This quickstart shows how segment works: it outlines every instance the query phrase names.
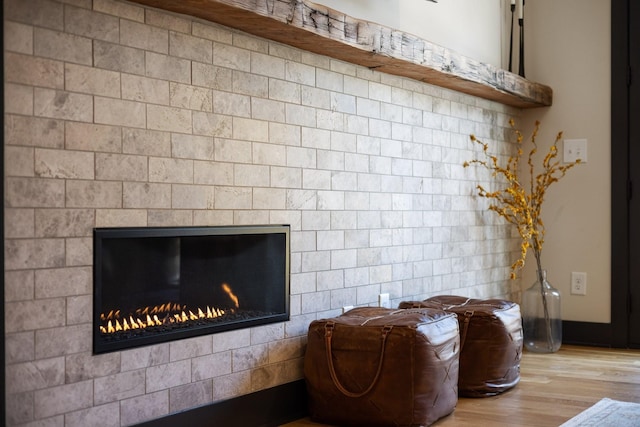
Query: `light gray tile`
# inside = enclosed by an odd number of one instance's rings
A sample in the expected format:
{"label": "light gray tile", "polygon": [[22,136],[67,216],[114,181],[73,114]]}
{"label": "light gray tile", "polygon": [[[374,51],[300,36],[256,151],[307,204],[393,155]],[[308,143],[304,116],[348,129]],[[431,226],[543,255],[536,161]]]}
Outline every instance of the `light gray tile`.
{"label": "light gray tile", "polygon": [[170,55],[205,63],[211,63],[213,58],[213,43],[209,40],[175,32],[170,32],[169,37],[169,51]]}
{"label": "light gray tile", "polygon": [[145,104],[140,102],[100,97],[95,97],[95,122],[101,124],[107,125],[122,126],[138,128],[144,128],[147,123]]}
{"label": "light gray tile", "polygon": [[162,80],[127,74],[123,74],[121,78],[122,84],[122,98],[135,101],[165,105],[169,105],[169,82]]}
{"label": "light gray tile", "polygon": [[81,8],[71,7],[67,7],[65,11],[65,30],[70,33],[94,39],[117,43],[119,40],[119,20],[115,17]]}
{"label": "light gray tile", "polygon": [[90,39],[66,33],[40,28],[34,28],[34,52],[37,56],[55,59],[78,64],[91,65],[92,61],[92,43]]}
{"label": "light gray tile", "polygon": [[144,22],[145,10],[143,7],[131,4],[124,3],[111,0],[93,0],[93,7],[95,11],[103,12],[107,14],[116,16],[139,22]]}
{"label": "light gray tile", "polygon": [[60,267],[64,264],[64,239],[14,239],[5,241],[5,265],[8,270]]}
{"label": "light gray tile", "polygon": [[36,270],[35,275],[35,297],[38,299],[52,298],[66,296],[87,295],[91,293],[93,280],[92,269],[89,267],[74,267],[72,268],[46,269]]}
{"label": "light gray tile", "polygon": [[33,117],[26,117],[11,115],[9,114],[5,116],[5,144],[9,145],[36,146],[54,148],[63,148],[64,144],[64,122],[60,120],[48,119]]}
{"label": "light gray tile", "polygon": [[35,209],[25,208],[5,208],[4,213],[5,237],[9,239],[16,238],[24,238],[35,237]]}
{"label": "light gray tile", "polygon": [[67,182],[66,206],[76,208],[117,208],[121,207],[122,201],[122,184],[118,182],[98,181],[80,181],[72,180]]}
{"label": "light gray tile", "polygon": [[93,426],[98,427],[120,427],[120,407],[118,403],[112,403],[110,404],[102,405],[67,413],[65,415],[65,427],[89,427]]}
{"label": "light gray tile", "polygon": [[78,383],[63,385],[42,390],[35,391],[35,410],[34,412],[35,418],[43,418],[91,407],[93,403],[93,381],[86,381]]}
{"label": "light gray tile", "polygon": [[233,368],[232,363],[232,354],[229,350],[222,352],[216,352],[216,353],[191,359],[192,367],[192,377],[194,381],[199,381],[217,377],[231,373]]}
{"label": "light gray tile", "polygon": [[34,361],[35,356],[35,335],[31,330],[30,332],[14,333],[5,335],[5,348],[6,364],[14,364],[20,362]]}
{"label": "light gray tile", "polygon": [[94,179],[94,154],[87,152],[63,150],[35,149],[35,172],[37,176],[45,178],[84,179]]}
{"label": "light gray tile", "polygon": [[6,19],[33,25],[41,26],[58,30],[62,30],[64,25],[63,18],[63,4],[48,0],[38,0],[28,1],[12,0],[7,2],[7,12]]}
{"label": "light gray tile", "polygon": [[100,355],[95,355],[88,352],[70,355],[65,358],[65,368],[66,366],[65,379],[65,383],[73,383],[85,380],[112,375],[119,373],[120,365],[120,353],[111,353]]}
{"label": "light gray tile", "polygon": [[96,179],[101,180],[110,180],[131,182],[148,180],[148,158],[144,156],[104,153],[97,153],[95,159],[95,167]]}
{"label": "light gray tile", "polygon": [[93,55],[94,66],[104,69],[143,75],[145,70],[145,54],[144,50],[96,40],[93,43],[94,48]]}
{"label": "light gray tile", "polygon": [[211,380],[206,380],[192,383],[170,389],[169,393],[170,405],[170,412],[176,412],[204,405],[212,402],[213,390],[213,385]]}
{"label": "light gray tile", "polygon": [[[56,357],[57,356],[89,351],[91,350],[92,334],[91,324],[87,323],[86,324],[65,326],[49,329],[40,329],[36,331],[36,358]],[[57,300],[48,300],[52,302]],[[65,311],[62,315],[66,315]]]}
{"label": "light gray tile", "polygon": [[149,51],[168,54],[168,31],[164,29],[154,27],[137,22],[124,19],[120,21],[120,43],[124,45]]}
{"label": "light gray tile", "polygon": [[168,363],[147,368],[146,377],[146,392],[148,393],[166,389],[186,384],[191,382],[191,360],[182,360],[174,362]]}
{"label": "light gray tile", "polygon": [[102,377],[99,377],[94,380],[95,404],[99,405],[111,402],[119,401],[136,396],[141,396],[145,394],[145,372],[143,368],[138,370],[129,371]]}
{"label": "light gray tile", "polygon": [[64,63],[57,58],[51,59],[13,53],[7,53],[6,56],[5,78],[6,82],[35,86],[46,87],[52,89],[64,89]]}
{"label": "light gray tile", "polygon": [[84,122],[89,122],[93,121],[93,98],[88,95],[63,91],[59,91],[47,89],[40,89],[36,88],[34,91],[34,114],[37,116],[56,119],[61,119]]}
{"label": "light gray tile", "polygon": [[73,123],[67,122],[65,126],[65,143],[67,149],[85,151],[110,152],[118,152],[122,151],[122,139],[120,127],[80,123]]}
{"label": "light gray tile", "polygon": [[13,364],[7,371],[7,392],[11,394],[43,389],[50,387],[64,384],[64,358],[54,358],[52,359],[38,360]]}

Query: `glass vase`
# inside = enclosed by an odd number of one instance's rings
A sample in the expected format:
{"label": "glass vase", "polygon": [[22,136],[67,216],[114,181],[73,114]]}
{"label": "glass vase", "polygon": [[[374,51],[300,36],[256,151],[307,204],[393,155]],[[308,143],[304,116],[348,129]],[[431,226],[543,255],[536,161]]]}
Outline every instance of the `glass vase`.
{"label": "glass vase", "polygon": [[560,292],[547,281],[546,269],[537,275],[538,280],[522,294],[522,308],[524,345],[527,350],[539,353],[552,353],[558,351],[561,345],[562,337],[561,298]]}

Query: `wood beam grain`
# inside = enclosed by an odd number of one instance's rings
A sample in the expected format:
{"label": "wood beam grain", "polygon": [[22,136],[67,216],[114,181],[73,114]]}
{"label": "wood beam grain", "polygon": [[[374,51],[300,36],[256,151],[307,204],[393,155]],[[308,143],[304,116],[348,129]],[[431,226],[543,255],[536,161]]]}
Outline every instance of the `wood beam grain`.
{"label": "wood beam grain", "polygon": [[408,33],[363,20],[358,20],[338,11],[303,0],[130,0],[136,3],[205,19],[258,36],[319,54],[370,68],[385,73],[402,76],[520,108],[548,106],[552,104],[552,89],[545,85],[528,80],[509,72],[464,56]]}

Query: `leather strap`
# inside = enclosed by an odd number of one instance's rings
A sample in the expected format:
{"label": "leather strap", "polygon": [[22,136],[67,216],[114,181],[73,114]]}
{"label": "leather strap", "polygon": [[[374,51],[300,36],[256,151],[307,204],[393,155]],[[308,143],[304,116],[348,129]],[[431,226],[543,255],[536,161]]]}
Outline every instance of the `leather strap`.
{"label": "leather strap", "polygon": [[474,311],[468,310],[464,312],[464,321],[462,327],[462,331],[460,331],[460,351],[462,351],[465,342],[469,324],[471,317],[473,317],[474,313]]}
{"label": "leather strap", "polygon": [[468,304],[471,300],[471,298],[467,298],[464,302],[457,304],[450,304],[446,305],[442,302],[437,302],[443,307],[441,308],[445,311],[449,311],[453,309],[454,308],[459,308],[463,307]]}
{"label": "leather strap", "polygon": [[382,340],[379,361],[376,373],[370,385],[362,392],[352,392],[346,389],[341,383],[337,377],[333,363],[332,350],[332,338],[335,322],[327,322],[325,325],[325,341],[326,355],[330,373],[333,382],[340,392],[346,396],[356,398],[364,396],[371,391],[377,382],[382,370],[386,340],[393,326],[387,325],[382,328],[381,335]]}

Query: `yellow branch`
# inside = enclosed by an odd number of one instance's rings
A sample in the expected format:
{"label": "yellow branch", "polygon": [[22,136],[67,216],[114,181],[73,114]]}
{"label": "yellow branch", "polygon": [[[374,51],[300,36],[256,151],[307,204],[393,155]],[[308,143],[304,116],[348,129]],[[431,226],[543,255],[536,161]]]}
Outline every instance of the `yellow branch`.
{"label": "yellow branch", "polygon": [[539,130],[540,122],[536,121],[534,129],[530,139],[532,147],[528,152],[527,163],[529,171],[529,192],[522,186],[518,177],[518,172],[520,161],[523,155],[522,143],[524,139],[520,131],[516,129],[514,121],[510,119],[509,124],[514,129],[518,144],[517,155],[509,157],[505,166],[501,166],[498,157],[490,154],[489,144],[477,139],[474,135],[470,135],[470,141],[482,147],[482,154],[485,159],[474,159],[463,163],[464,168],[474,165],[481,166],[490,171],[492,176],[497,178],[504,186],[501,190],[490,192],[480,185],[477,186],[478,196],[493,200],[488,209],[495,212],[509,223],[515,225],[522,240],[520,258],[512,264],[511,278],[517,278],[517,271],[524,266],[528,249],[533,248],[538,259],[544,243],[545,226],[541,218],[542,206],[547,189],[561,178],[574,166],[581,163],[580,159],[570,164],[562,165],[556,159],[558,155],[557,143],[562,139],[562,132],[558,133],[555,140],[542,162],[542,173],[535,175],[534,157],[538,150],[536,139]]}

